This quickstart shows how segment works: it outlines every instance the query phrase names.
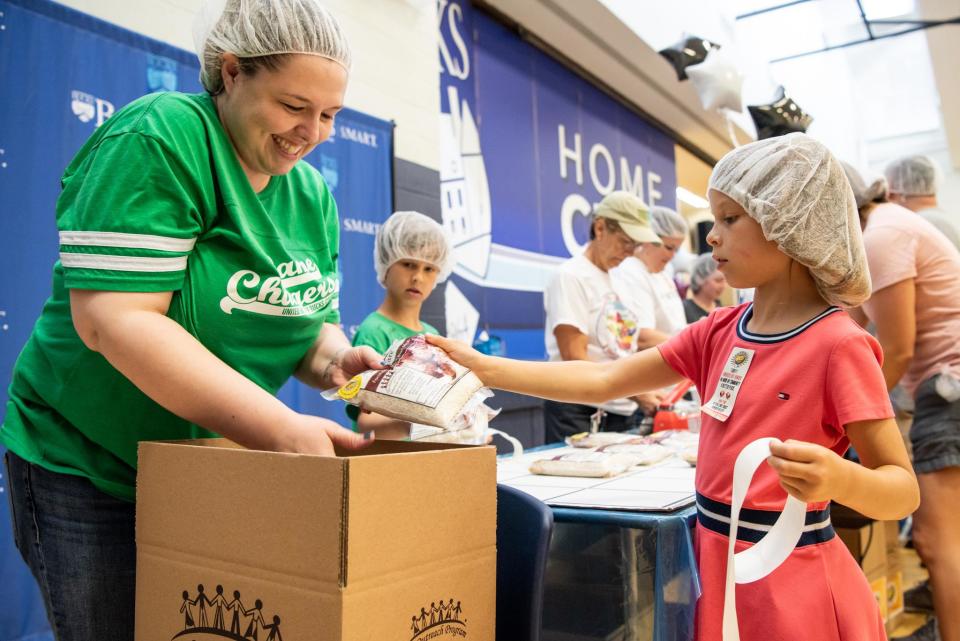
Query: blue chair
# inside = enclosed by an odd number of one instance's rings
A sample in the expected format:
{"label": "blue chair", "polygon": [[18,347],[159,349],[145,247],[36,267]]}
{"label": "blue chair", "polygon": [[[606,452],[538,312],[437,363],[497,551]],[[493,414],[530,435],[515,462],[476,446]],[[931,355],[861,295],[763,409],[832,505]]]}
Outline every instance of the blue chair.
{"label": "blue chair", "polygon": [[514,488],[497,484],[497,567],[496,640],[501,641],[539,641],[543,606],[544,580],[548,554],[554,523],[552,510],[543,502]]}

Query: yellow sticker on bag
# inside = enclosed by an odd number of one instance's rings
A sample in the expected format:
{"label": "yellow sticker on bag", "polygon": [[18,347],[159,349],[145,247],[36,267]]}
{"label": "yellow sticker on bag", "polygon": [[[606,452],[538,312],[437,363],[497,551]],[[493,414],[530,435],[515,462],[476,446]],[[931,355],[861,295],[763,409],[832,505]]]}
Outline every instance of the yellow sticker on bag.
{"label": "yellow sticker on bag", "polygon": [[345,385],[339,389],[337,394],[341,399],[346,400],[353,399],[359,392],[362,386],[362,375],[359,374],[354,377]]}

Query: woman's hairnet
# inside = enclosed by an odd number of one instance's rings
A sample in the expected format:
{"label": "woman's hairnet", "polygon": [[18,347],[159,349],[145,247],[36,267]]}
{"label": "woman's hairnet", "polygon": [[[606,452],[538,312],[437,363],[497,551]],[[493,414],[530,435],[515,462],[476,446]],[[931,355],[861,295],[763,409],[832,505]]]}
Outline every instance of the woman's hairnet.
{"label": "woman's hairnet", "polygon": [[698,256],[694,261],[690,271],[690,286],[693,292],[699,292],[703,284],[718,268],[718,264],[709,253],[705,253]]}
{"label": "woman's hairnet", "polygon": [[390,216],[377,232],[374,253],[374,262],[378,280],[383,287],[387,271],[397,261],[411,259],[428,263],[436,266],[439,272],[437,282],[442,282],[448,277],[453,267],[452,245],[448,231],[434,220],[418,212],[412,211],[397,211]]}
{"label": "woman's hairnet", "polygon": [[194,30],[195,47],[201,64],[201,82],[210,93],[216,94],[223,88],[220,73],[223,53],[231,53],[241,58],[256,57],[280,54],[308,54],[324,57],[339,63],[349,71],[351,60],[351,52],[345,36],[332,14],[318,0],[206,0],[196,20]]}
{"label": "woman's hairnet", "polygon": [[868,204],[882,202],[886,201],[887,191],[887,184],[885,178],[878,178],[868,185],[865,181],[860,173],[851,165],[845,162],[841,161],[842,167],[853,192],[858,209],[862,208]]}
{"label": "woman's hairnet", "polygon": [[782,252],[809,269],[820,293],[829,304],[856,307],[869,297],[871,288],[855,197],[839,162],[824,145],[804,134],[794,133],[746,144],[727,153],[714,168],[709,186],[734,200],[760,225],[765,238],[775,243]]}
{"label": "woman's hairnet", "polygon": [[654,231],[659,237],[664,238],[685,237],[688,232],[689,228],[684,218],[677,212],[669,208],[661,206],[655,206],[651,208],[651,224]]}
{"label": "woman's hairnet", "polygon": [[922,155],[912,155],[897,159],[888,164],[884,173],[889,186],[889,191],[905,195],[929,196],[936,195],[938,188],[938,167],[932,158]]}

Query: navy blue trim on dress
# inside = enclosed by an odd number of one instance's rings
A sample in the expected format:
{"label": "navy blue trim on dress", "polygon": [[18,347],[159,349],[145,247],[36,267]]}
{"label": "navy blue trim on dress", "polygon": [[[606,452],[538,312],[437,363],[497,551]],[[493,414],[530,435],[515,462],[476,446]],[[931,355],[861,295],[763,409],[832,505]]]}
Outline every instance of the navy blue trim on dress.
{"label": "navy blue trim on dress", "polygon": [[[731,510],[730,505],[716,501],[697,493],[697,519],[701,526],[724,536],[729,536],[729,521]],[[737,533],[737,540],[753,543],[757,543],[767,534],[767,530],[751,527],[751,525],[772,526],[780,516],[780,511],[741,508]],[[835,537],[836,533],[830,521],[830,512],[829,507],[822,510],[808,511],[805,520],[806,528],[798,540],[797,547],[823,543]]]}
{"label": "navy blue trim on dress", "polygon": [[782,342],[798,335],[820,320],[831,314],[841,311],[839,307],[831,306],[813,318],[799,326],[786,332],[774,334],[759,334],[750,332],[747,328],[748,323],[753,314],[753,305],[751,302],[743,312],[740,319],[737,324],[737,334],[739,338],[751,342],[768,344]]}

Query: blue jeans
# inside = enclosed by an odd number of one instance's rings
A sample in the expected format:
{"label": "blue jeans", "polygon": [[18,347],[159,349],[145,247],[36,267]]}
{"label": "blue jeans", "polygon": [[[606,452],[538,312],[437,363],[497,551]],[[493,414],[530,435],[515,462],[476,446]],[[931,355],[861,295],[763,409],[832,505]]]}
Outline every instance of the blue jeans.
{"label": "blue jeans", "polygon": [[27,462],[11,452],[6,453],[6,463],[15,544],[39,584],[56,641],[134,641],[134,629],[136,552],[135,537],[135,505],[100,492],[87,478],[53,472]]}

